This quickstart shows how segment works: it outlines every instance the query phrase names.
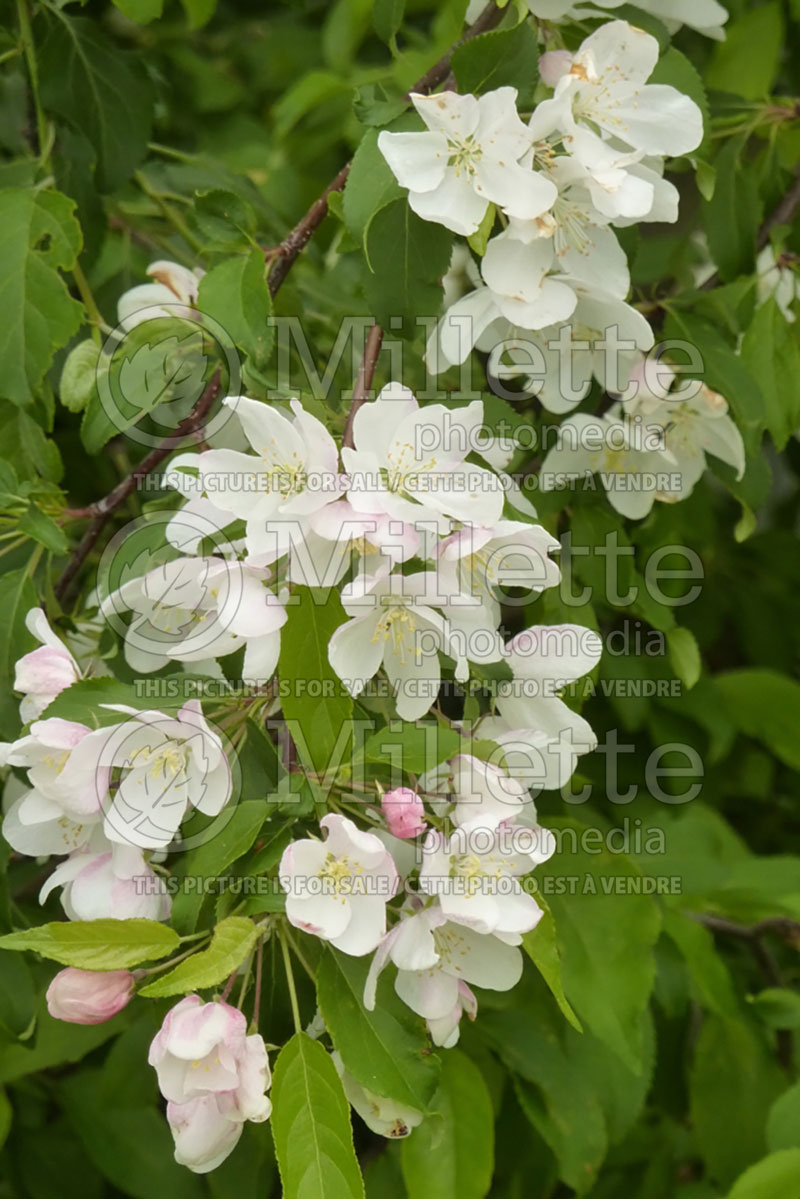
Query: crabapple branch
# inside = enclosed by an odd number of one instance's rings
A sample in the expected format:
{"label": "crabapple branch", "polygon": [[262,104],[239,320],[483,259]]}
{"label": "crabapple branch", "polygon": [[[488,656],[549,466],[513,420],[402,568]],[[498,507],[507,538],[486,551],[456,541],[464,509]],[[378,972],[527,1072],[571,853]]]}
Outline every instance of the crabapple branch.
{"label": "crabapple branch", "polygon": [[366,341],[364,353],[360,365],[344,430],[342,443],[343,447],[353,447],[353,426],[355,415],[363,404],[368,399],[383,337],[383,329],[375,323],[370,330]]}
{"label": "crabapple branch", "polygon": [[66,514],[74,518],[91,517],[91,523],[72,555],[63,573],[54,588],[55,597],[61,602],[83,563],[95,545],[109,517],[131,494],[139,481],[150,473],[186,438],[201,429],[221,389],[221,373],[219,367],[204,390],[193,410],[177,427],[174,432],[166,437],[106,496],[83,509],[68,509]]}
{"label": "crabapple branch", "polygon": [[[268,278],[269,293],[274,297],[300,254],[327,215],[329,195],[343,190],[350,170],[348,161],[328,185],[301,220],[278,247],[267,252],[267,257],[275,259]],[[461,39],[408,90],[406,98],[413,92],[428,94],[446,80],[450,71],[450,62],[452,54],[457,48],[473,38],[492,29],[502,19],[503,11],[493,2],[487,6]]]}

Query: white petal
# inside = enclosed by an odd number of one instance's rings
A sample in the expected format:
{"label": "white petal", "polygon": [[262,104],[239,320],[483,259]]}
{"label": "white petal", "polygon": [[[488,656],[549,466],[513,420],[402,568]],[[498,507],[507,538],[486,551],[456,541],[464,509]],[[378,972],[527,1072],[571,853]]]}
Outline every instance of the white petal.
{"label": "white petal", "polygon": [[394,133],[383,130],[378,137],[378,147],[401,187],[420,193],[431,191],[442,183],[447,165],[448,151],[446,138],[442,134],[429,132],[402,132]]}

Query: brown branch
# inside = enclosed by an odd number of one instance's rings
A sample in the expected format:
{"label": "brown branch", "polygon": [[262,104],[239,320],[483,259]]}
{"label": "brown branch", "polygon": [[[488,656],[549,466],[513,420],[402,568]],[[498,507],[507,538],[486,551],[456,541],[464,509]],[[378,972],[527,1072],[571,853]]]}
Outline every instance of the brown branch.
{"label": "brown branch", "polygon": [[[69,516],[91,518],[91,523],[55,587],[55,595],[60,602],[95,544],[109,516],[133,492],[138,480],[152,471],[180,441],[198,432],[219,390],[219,373],[217,373],[193,412],[176,430],[173,436],[165,439],[105,498],[83,509],[66,510]],[[274,297],[303,249],[327,215],[329,195],[343,190],[351,167],[347,162],[280,246],[265,251],[265,260],[273,262],[268,278],[269,293]],[[491,1],[458,42],[414,84],[410,91],[427,94],[448,79],[451,55],[462,44],[498,25],[504,13]],[[356,385],[346,435],[350,435],[352,420],[365,395],[356,403],[356,397],[369,390],[383,333],[376,325],[370,334]]]}
{"label": "brown branch", "polygon": [[220,369],[218,368],[192,411],[176,428],[173,434],[166,437],[106,496],[85,508],[68,510],[68,514],[74,517],[91,517],[91,522],[82,539],[74,551],[63,573],[54,588],[55,597],[61,602],[85,560],[94,547],[109,517],[124,502],[137,486],[138,482],[154,470],[185,438],[194,434],[202,428],[212,406],[219,394],[221,385]]}
{"label": "brown branch", "polygon": [[746,940],[758,939],[766,933],[772,933],[800,949],[800,922],[789,918],[779,917],[768,918],[752,925],[744,925],[724,918],[706,914],[688,913],[690,917],[711,930]]}
{"label": "brown branch", "polygon": [[[756,247],[760,252],[768,243],[772,229],[779,225],[791,224],[800,207],[800,166],[796,170],[793,183],[771,214],[766,217],[759,228],[756,241]],[[700,292],[713,290],[722,283],[719,273],[715,271],[699,288]]]}
{"label": "brown branch", "polygon": [[[346,163],[279,247],[267,250],[267,257],[275,260],[268,277],[269,293],[274,297],[303,249],[327,215],[329,195],[344,190],[351,163]],[[502,19],[503,11],[492,1],[458,42],[414,84],[404,98],[409,99],[411,92],[427,94],[444,82],[450,73],[450,60],[454,51],[469,40],[492,29]]]}
{"label": "brown branch", "polygon": [[760,251],[768,244],[771,230],[778,225],[790,225],[800,206],[800,165],[796,170],[793,184],[770,215],[765,220],[760,227],[757,239],[757,247]]}
{"label": "brown branch", "polygon": [[342,440],[342,447],[353,447],[353,426],[356,413],[369,397],[373,378],[383,338],[383,329],[378,324],[373,324],[366,340],[364,352],[359,368],[347,417]]}

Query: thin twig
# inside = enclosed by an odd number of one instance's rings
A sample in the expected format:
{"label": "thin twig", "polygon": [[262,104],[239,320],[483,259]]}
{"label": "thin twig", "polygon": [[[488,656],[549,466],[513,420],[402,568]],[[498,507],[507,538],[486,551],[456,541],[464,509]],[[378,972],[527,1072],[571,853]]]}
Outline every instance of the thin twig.
{"label": "thin twig", "polygon": [[[690,917],[713,932],[734,937],[744,942],[749,948],[766,981],[770,986],[781,987],[786,985],[781,970],[772,952],[763,939],[765,934],[772,933],[796,948],[800,948],[800,923],[788,918],[779,917],[767,918],[753,925],[742,925],[724,918],[704,914],[688,913]],[[776,1034],[776,1048],[778,1061],[787,1070],[792,1068],[794,1056],[794,1041],[791,1029],[777,1029]]]}
{"label": "thin twig", "polygon": [[279,936],[280,941],[286,976],[294,1025],[296,1033],[302,1032],[302,1022],[300,1014],[297,994],[288,945],[286,940],[282,933]]}
{"label": "thin twig", "polygon": [[150,473],[187,437],[193,434],[203,426],[210,410],[220,391],[221,383],[221,373],[219,367],[192,411],[177,427],[173,433],[163,439],[108,495],[84,509],[73,509],[68,513],[73,517],[91,517],[91,523],[54,588],[55,597],[61,602],[82,565],[97,541],[109,517],[128,497],[135,489],[139,481]]}
{"label": "thin twig", "polygon": [[789,918],[779,917],[766,918],[752,925],[744,925],[721,917],[698,913],[687,913],[690,917],[711,930],[746,940],[758,939],[766,933],[773,933],[796,947],[800,947],[800,922]]}
{"label": "thin twig", "polygon": [[[84,509],[70,510],[71,517],[90,517],[92,522],[55,587],[56,598],[61,601],[86,558],[93,548],[109,515],[123,502],[135,487],[137,480],[152,471],[184,437],[194,434],[202,425],[204,417],[219,390],[218,373],[201,398],[195,410],[178,428],[173,436],[166,439],[147,456],[132,473],[102,500]],[[270,295],[276,294],[303,249],[327,215],[329,195],[344,190],[350,167],[347,162],[280,246],[267,252],[267,258],[275,260],[268,277]],[[500,22],[504,12],[493,2],[488,4],[478,18],[451,50],[419,79],[410,91],[427,94],[449,77],[451,55],[460,45],[491,29]],[[380,333],[376,332],[374,337],[379,343]]]}
{"label": "thin twig", "polygon": [[263,939],[259,939],[256,954],[256,965],[252,1022],[255,1032],[258,1028],[260,1010],[263,970]]}
{"label": "thin twig", "polygon": [[343,447],[353,447],[353,426],[356,413],[369,397],[371,390],[372,382],[383,339],[383,330],[381,326],[373,324],[366,340],[365,347],[354,388],[353,394],[345,425],[342,442]]}
{"label": "thin twig", "polygon": [[762,224],[759,230],[757,241],[757,247],[760,251],[768,244],[771,230],[778,225],[790,225],[800,206],[800,165],[796,170],[793,184],[770,215]]}
{"label": "thin twig", "polygon": [[[276,259],[268,277],[269,293],[274,297],[300,254],[327,214],[329,195],[343,190],[350,170],[348,162],[328,185],[303,218],[278,247],[269,248],[268,257]],[[451,55],[457,48],[473,38],[492,29],[502,18],[504,12],[491,2],[460,40],[412,86],[405,99],[413,92],[427,94],[444,82],[449,75]]]}
{"label": "thin twig", "polygon": [[238,966],[237,969],[233,971],[227,981],[224,989],[220,996],[220,1002],[226,1002],[232,990],[238,974]]}

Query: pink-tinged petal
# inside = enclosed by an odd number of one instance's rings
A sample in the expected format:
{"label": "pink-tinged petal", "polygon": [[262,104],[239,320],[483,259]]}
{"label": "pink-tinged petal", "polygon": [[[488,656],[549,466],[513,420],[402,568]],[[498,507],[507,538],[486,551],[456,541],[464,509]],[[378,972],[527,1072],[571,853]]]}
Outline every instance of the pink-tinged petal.
{"label": "pink-tinged petal", "polygon": [[55,649],[43,646],[19,659],[16,664],[14,690],[22,692],[56,695],[76,681],[78,674],[71,656],[65,649]]}
{"label": "pink-tinged petal", "polygon": [[457,979],[437,969],[427,971],[411,972],[402,970],[398,972],[395,989],[400,998],[417,1014],[429,1019],[441,1019],[449,1013],[458,1001],[458,983]]}
{"label": "pink-tinged petal", "polygon": [[351,908],[350,899],[324,893],[303,895],[290,893],[286,901],[286,915],[292,925],[298,929],[326,940],[333,941],[344,933],[351,919]]}
{"label": "pink-tinged petal", "polygon": [[232,1120],[221,1110],[216,1096],[206,1096],[181,1104],[168,1103],[167,1116],[175,1143],[175,1159],[178,1164],[186,1166],[195,1173],[204,1174],[216,1169],[233,1151],[242,1133],[243,1122]]}
{"label": "pink-tinged petal", "polygon": [[95,972],[70,967],[59,972],[50,983],[46,995],[48,1011],[53,1018],[72,1023],[94,1025],[106,1022],[124,1008],[132,997],[134,980],[132,974],[126,970]]}
{"label": "pink-tinged petal", "polygon": [[573,59],[572,54],[565,50],[549,51],[539,57],[539,73],[542,80],[548,87],[554,87],[563,76],[569,73]]}

